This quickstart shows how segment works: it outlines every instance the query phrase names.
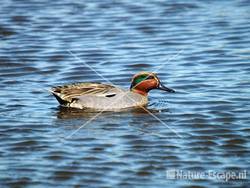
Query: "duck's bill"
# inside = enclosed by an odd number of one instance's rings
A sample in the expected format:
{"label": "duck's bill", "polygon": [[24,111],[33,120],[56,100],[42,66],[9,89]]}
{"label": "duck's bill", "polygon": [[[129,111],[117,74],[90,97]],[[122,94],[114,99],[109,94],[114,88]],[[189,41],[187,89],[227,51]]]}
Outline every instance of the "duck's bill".
{"label": "duck's bill", "polygon": [[172,89],[165,86],[161,83],[160,84],[158,87],[159,90],[161,90],[173,93],[176,91]]}

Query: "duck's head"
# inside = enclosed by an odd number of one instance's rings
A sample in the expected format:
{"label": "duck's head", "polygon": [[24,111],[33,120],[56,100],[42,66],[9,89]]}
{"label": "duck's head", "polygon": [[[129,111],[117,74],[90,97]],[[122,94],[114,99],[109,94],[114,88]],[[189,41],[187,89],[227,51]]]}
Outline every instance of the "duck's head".
{"label": "duck's head", "polygon": [[141,72],[133,76],[130,88],[131,91],[134,92],[141,94],[146,96],[149,91],[153,89],[157,89],[162,90],[169,92],[175,92],[174,90],[167,87],[163,85],[155,73],[149,72]]}

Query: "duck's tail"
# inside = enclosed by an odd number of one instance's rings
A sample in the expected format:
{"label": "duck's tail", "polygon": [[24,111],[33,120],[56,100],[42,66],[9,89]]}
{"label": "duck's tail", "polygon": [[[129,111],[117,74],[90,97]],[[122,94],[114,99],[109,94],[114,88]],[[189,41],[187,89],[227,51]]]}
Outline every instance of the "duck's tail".
{"label": "duck's tail", "polygon": [[48,91],[53,94],[53,95],[61,105],[65,105],[66,106],[67,105],[69,101],[63,99],[60,93],[55,92],[53,89],[53,88]]}

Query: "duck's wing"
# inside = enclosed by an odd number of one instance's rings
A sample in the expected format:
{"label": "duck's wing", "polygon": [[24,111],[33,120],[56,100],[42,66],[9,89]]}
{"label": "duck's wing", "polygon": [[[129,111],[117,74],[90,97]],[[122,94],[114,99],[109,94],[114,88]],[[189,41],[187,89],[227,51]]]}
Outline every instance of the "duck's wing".
{"label": "duck's wing", "polygon": [[52,93],[56,98],[60,104],[64,105],[72,102],[79,97],[88,95],[89,96],[97,96],[102,97],[100,96],[110,97],[114,96],[122,89],[117,88],[114,86],[108,84],[94,83],[74,83],[76,84],[72,84],[61,86],[59,86],[51,88],[51,91]]}

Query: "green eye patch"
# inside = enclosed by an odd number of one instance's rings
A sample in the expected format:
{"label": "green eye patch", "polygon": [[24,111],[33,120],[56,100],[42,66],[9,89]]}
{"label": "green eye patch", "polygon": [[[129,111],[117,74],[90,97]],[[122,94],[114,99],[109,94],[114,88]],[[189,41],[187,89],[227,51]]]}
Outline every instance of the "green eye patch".
{"label": "green eye patch", "polygon": [[136,77],[134,81],[135,83],[136,84],[137,84],[147,79],[148,75],[142,75],[138,76],[137,79]]}

